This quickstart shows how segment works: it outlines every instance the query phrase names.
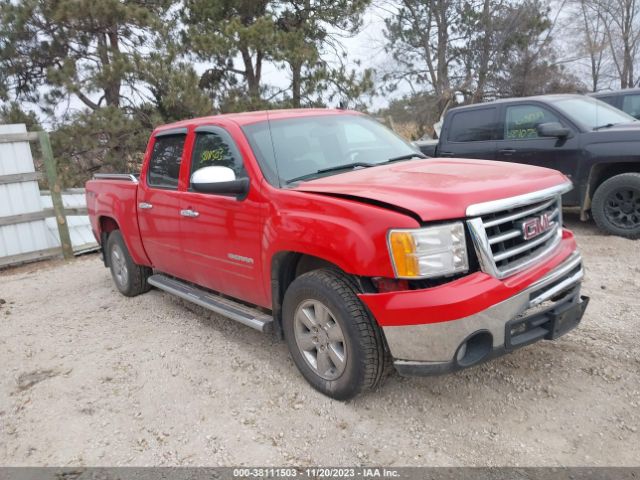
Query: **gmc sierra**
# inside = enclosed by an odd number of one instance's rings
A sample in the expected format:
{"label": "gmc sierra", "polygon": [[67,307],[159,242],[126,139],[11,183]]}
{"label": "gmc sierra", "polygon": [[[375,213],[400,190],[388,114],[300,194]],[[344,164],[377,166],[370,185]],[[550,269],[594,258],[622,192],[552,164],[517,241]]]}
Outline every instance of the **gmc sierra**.
{"label": "gmc sierra", "polygon": [[542,339],[555,339],[579,324],[589,299],[579,294],[584,269],[572,233],[562,227],[561,196],[572,184],[558,171],[537,167],[466,159],[424,159],[415,148],[375,121],[359,113],[329,110],[292,110],[225,115],[189,120],[157,128],[151,135],[140,175],[100,174],[87,183],[87,199],[93,232],[102,246],[105,261],[120,292],[129,297],[143,293],[153,286],[262,331],[273,331],[285,339],[297,368],[313,387],[334,398],[346,399],[379,383],[387,357],[402,375],[432,375],[466,367]]}

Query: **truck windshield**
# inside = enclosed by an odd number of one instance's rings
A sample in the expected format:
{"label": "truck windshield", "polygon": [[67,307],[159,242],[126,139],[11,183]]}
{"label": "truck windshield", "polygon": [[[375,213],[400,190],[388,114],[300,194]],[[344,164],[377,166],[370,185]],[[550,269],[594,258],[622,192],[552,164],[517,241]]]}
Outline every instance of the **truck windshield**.
{"label": "truck windshield", "polygon": [[356,168],[366,168],[393,161],[409,160],[415,157],[424,157],[416,148],[376,121],[361,115],[345,114],[343,115],[325,115],[273,120],[244,126],[243,130],[254,152],[266,179],[275,186],[281,186],[300,180],[305,180],[342,173]]}
{"label": "truck windshield", "polygon": [[623,123],[637,122],[637,120],[629,115],[604,102],[591,97],[572,97],[570,98],[562,98],[552,101],[553,104],[575,122],[590,130],[604,128]]}

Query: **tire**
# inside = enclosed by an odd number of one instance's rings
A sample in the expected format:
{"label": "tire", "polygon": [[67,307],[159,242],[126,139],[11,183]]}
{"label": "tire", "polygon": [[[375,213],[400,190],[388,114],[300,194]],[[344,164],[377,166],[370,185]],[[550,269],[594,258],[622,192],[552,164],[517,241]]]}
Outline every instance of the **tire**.
{"label": "tire", "polygon": [[380,382],[385,365],[385,352],[382,333],[372,317],[356,295],[354,286],[347,276],[337,271],[322,269],[303,274],[294,280],[286,291],[283,304],[283,327],[285,339],[294,362],[302,374],[312,387],[324,394],[338,400],[350,399],[366,389],[372,389]]}
{"label": "tire", "polygon": [[592,201],[592,215],[599,228],[608,233],[633,239],[640,238],[640,173],[623,173],[610,178],[605,181],[597,188]]}
{"label": "tire", "polygon": [[152,270],[148,267],[139,265],[133,262],[122,236],[119,230],[115,230],[109,234],[106,246],[106,258],[111,271],[112,277],[117,288],[125,296],[132,297],[149,291],[151,287],[147,281],[148,277],[152,274]]}

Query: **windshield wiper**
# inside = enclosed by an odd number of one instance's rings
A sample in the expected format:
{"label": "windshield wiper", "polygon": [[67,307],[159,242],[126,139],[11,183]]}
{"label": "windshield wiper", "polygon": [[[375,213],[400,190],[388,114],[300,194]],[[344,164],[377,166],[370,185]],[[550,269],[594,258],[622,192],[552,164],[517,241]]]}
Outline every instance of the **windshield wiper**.
{"label": "windshield wiper", "polygon": [[353,169],[359,167],[365,168],[377,166],[395,162],[405,160],[409,160],[413,158],[429,158],[422,153],[416,152],[414,153],[408,154],[391,158],[384,162],[376,163],[356,162],[320,169],[315,172],[291,179],[286,181],[287,184],[311,178],[317,175],[330,172]]}
{"label": "windshield wiper", "polygon": [[428,158],[427,156],[421,153],[417,152],[413,153],[390,158],[385,162],[383,163],[390,163],[398,161],[409,160],[413,159],[414,158],[420,158],[424,159]]}
{"label": "windshield wiper", "polygon": [[365,168],[375,166],[376,164],[361,162],[354,162],[352,163],[324,168],[317,171],[316,173],[322,173],[342,170],[345,169],[352,169],[357,167],[361,167]]}
{"label": "windshield wiper", "polygon": [[331,167],[320,169],[315,172],[291,179],[286,181],[287,184],[313,177],[320,174],[336,171],[353,169],[357,167],[367,168],[368,167],[376,166],[376,164],[361,162],[355,162],[347,164],[339,165]]}
{"label": "windshield wiper", "polygon": [[602,129],[610,128],[618,124],[611,123],[607,123],[593,128],[593,131],[596,131]]}

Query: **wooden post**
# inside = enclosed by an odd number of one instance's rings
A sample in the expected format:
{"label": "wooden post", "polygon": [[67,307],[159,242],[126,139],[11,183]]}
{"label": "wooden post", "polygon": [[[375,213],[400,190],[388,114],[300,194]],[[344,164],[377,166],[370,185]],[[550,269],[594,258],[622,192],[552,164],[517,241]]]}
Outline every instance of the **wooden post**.
{"label": "wooden post", "polygon": [[39,140],[50,191],[62,249],[63,255],[65,259],[69,259],[73,258],[73,250],[69,230],[64,211],[64,207],[61,193],[61,189],[57,174],[57,168],[54,156],[52,151],[48,133],[43,131],[38,133]]}

